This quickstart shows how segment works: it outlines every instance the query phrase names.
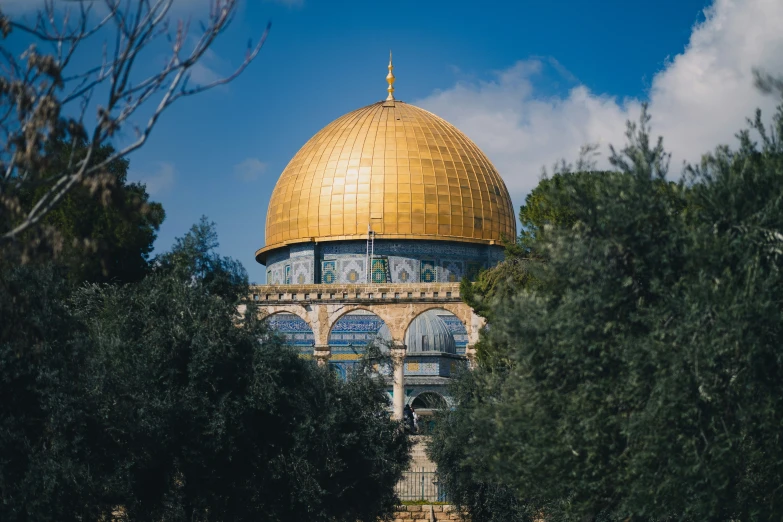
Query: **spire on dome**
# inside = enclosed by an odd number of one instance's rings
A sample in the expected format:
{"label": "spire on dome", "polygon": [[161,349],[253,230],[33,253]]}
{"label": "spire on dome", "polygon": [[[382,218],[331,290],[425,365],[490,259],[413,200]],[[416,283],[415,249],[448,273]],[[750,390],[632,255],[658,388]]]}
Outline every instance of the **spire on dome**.
{"label": "spire on dome", "polygon": [[393,85],[395,81],[395,77],[393,73],[392,53],[390,49],[390,58],[388,66],[388,71],[389,71],[387,75],[386,80],[388,84],[387,90],[388,94],[386,101],[394,101],[395,99],[393,93],[395,89],[394,89]]}

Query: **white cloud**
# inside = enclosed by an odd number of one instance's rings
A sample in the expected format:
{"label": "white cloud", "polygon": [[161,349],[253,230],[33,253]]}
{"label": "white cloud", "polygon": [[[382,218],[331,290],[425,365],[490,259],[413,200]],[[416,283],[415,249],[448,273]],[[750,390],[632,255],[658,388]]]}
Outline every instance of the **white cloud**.
{"label": "white cloud", "polygon": [[[207,48],[201,57],[189,70],[191,85],[200,85],[202,86],[210,84],[223,78],[223,76],[215,69],[220,69],[224,65],[222,60],[211,48]],[[194,47],[196,43],[196,38],[194,36],[189,39]]]}
{"label": "white cloud", "polygon": [[[201,86],[205,86],[224,79],[233,73],[236,69],[230,63],[215,52],[213,48],[207,48],[199,59],[189,70],[189,87]],[[198,41],[195,33],[188,37],[188,42],[191,47],[187,52],[191,52],[195,47]],[[229,90],[229,83],[215,86],[215,89],[220,90],[225,92]]]}
{"label": "white cloud", "polygon": [[135,181],[145,184],[147,192],[152,196],[157,196],[170,190],[175,185],[176,171],[174,165],[168,162],[159,162],[154,170],[143,172],[132,172],[129,177]]}
{"label": "white cloud", "polygon": [[234,173],[241,180],[249,182],[257,179],[266,172],[268,165],[256,158],[249,158],[234,166]]}
{"label": "white cloud", "polygon": [[[682,160],[695,161],[721,143],[734,143],[734,136],[758,106],[769,117],[778,101],[762,94],[753,87],[752,67],[760,67],[777,74],[783,72],[783,5],[780,0],[717,0],[705,13],[705,21],[694,27],[688,44],[682,53],[673,58],[652,79],[649,100],[654,135],[663,135],[666,148],[673,153],[672,176],[679,176]],[[503,176],[516,203],[538,182],[542,166],[549,166],[560,158],[575,159],[580,146],[589,142],[601,142],[603,167],[607,166],[608,144],[623,146],[626,119],[638,120],[642,101],[592,93],[586,86],[576,86],[565,96],[547,96],[537,91],[533,82],[545,66],[557,68],[556,62],[532,59],[519,62],[507,70],[496,73],[491,81],[460,82],[448,90],[436,92],[416,103],[451,122],[473,139],[488,155]],[[611,74],[616,64],[606,59],[605,74]]]}

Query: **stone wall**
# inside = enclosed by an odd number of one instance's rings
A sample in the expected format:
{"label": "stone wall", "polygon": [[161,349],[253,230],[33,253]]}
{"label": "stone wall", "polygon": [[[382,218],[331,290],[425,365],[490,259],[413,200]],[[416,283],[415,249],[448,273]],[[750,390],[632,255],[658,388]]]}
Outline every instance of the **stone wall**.
{"label": "stone wall", "polygon": [[462,517],[453,505],[404,505],[398,507],[393,516],[394,522],[433,522],[443,520],[461,520],[468,522],[470,521],[463,513]]}

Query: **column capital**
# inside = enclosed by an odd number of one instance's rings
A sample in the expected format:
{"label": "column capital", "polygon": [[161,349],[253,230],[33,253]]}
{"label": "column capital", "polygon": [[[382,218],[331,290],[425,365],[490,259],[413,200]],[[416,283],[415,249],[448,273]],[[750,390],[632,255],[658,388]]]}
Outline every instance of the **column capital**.
{"label": "column capital", "polygon": [[392,358],[404,358],[406,354],[407,349],[406,345],[402,342],[398,341],[393,341],[390,347],[390,354]]}
{"label": "column capital", "polygon": [[314,348],[313,356],[316,360],[318,365],[321,366],[327,364],[329,358],[331,353],[330,347],[327,345],[315,345]]}

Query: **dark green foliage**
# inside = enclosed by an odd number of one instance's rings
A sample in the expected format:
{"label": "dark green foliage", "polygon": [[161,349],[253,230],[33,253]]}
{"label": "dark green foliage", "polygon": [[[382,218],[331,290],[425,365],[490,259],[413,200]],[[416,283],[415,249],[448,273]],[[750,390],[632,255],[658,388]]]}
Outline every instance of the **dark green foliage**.
{"label": "dark green foliage", "polygon": [[[601,172],[571,172],[567,171],[555,171],[551,178],[545,176],[537,186],[526,196],[525,205],[521,206],[519,215],[522,229],[517,240],[506,244],[505,259],[495,267],[481,272],[477,280],[472,283],[466,279],[461,282],[460,295],[476,312],[491,322],[495,303],[509,298],[522,289],[536,284],[535,265],[545,262],[545,252],[535,249],[536,241],[545,237],[547,231],[559,228],[570,228],[575,223],[575,217],[571,208],[571,199],[578,196],[571,190],[575,181],[581,183],[583,190],[592,190],[596,179],[601,176],[612,174]],[[487,352],[485,345],[478,345],[478,357],[485,366],[492,366],[495,354]]]}
{"label": "dark green foliage", "polygon": [[[573,172],[567,171],[557,171],[550,177],[546,177],[526,196],[525,205],[521,206],[519,215],[522,228],[517,242],[506,244],[505,260],[493,268],[483,271],[476,282],[463,281],[460,294],[473,309],[491,322],[495,303],[506,300],[524,288],[533,288],[540,282],[536,277],[536,266],[547,261],[547,250],[543,247],[548,236],[559,230],[568,230],[578,223],[574,207],[585,201],[598,197],[597,191],[612,178],[624,178],[628,176],[628,172],[595,171]],[[685,209],[685,202],[679,200],[677,184],[661,179],[655,179],[652,186],[668,199],[678,213]],[[601,219],[599,215],[592,215],[591,220]]]}
{"label": "dark green foliage", "polygon": [[524,251],[532,251],[537,240],[543,239],[547,230],[559,228],[569,228],[575,224],[576,217],[569,201],[574,195],[571,190],[574,182],[581,183],[590,192],[596,177],[611,174],[602,172],[556,172],[549,178],[543,178],[537,187],[526,196],[525,203],[520,209],[519,217],[522,228],[519,239],[520,248]]}
{"label": "dark green foliage", "polygon": [[[451,392],[462,406],[454,411],[442,412],[432,449],[432,457],[438,464],[439,472],[455,502],[468,509],[475,522],[536,519],[541,504],[518,499],[513,489],[487,475],[487,462],[477,459],[466,466],[467,448],[472,444],[481,444],[472,417],[472,409],[481,409],[484,401],[496,401],[500,383],[505,379],[510,362],[506,351],[482,337],[477,346],[477,356],[480,368],[474,374],[466,375],[456,382]],[[538,277],[539,266],[546,262],[547,251],[536,247],[559,229],[570,229],[577,221],[573,209],[574,201],[594,194],[603,178],[625,175],[611,172],[570,172],[565,168],[555,172],[551,178],[543,178],[539,184],[526,198],[526,202],[520,209],[520,218],[523,228],[517,242],[506,245],[505,260],[497,266],[482,272],[476,282],[462,281],[460,294],[469,305],[492,324],[498,303],[506,302],[521,291],[535,288],[543,282]],[[479,382],[483,383],[480,396],[475,395]],[[494,390],[489,391],[487,382],[493,382]]]}
{"label": "dark green foliage", "polygon": [[103,480],[110,475],[113,463],[102,454],[102,428],[98,426],[94,414],[94,406],[84,392],[80,381],[90,352],[85,330],[72,320],[65,306],[69,286],[60,274],[49,267],[6,268],[0,274],[0,521],[30,521],[95,520],[107,508],[102,497]]}
{"label": "dark green foliage", "polygon": [[[53,245],[60,245],[61,250],[56,256],[57,262],[68,267],[69,278],[74,282],[117,282],[122,283],[138,281],[147,273],[149,255],[152,251],[157,232],[165,216],[162,205],[150,201],[144,185],[127,181],[129,161],[123,158],[109,163],[105,172],[97,178],[91,179],[89,185],[78,185],[68,192],[56,207],[45,216],[41,223],[57,238]],[[85,154],[86,148],[77,137],[75,141],[58,140],[47,144],[44,179],[51,180],[21,195],[21,205],[32,206],[61,174],[68,170],[67,163],[72,159],[78,162]],[[102,162],[116,151],[111,145],[103,145],[93,152],[93,162]]]}
{"label": "dark green foliage", "polygon": [[467,447],[481,442],[473,436],[473,430],[470,425],[474,411],[497,399],[497,384],[503,381],[502,368],[491,373],[480,367],[474,370],[462,372],[451,383],[450,390],[452,397],[459,407],[451,411],[443,410],[436,414],[436,421],[428,449],[430,458],[438,464],[438,476],[448,492],[450,501],[468,510],[472,521],[478,522],[527,522],[533,520],[528,511],[528,506],[517,499],[516,492],[512,488],[491,479],[479,480],[478,475],[487,476],[488,468],[481,460],[470,460],[466,459]]}
{"label": "dark green foliage", "polygon": [[502,484],[555,520],[779,520],[783,515],[783,447],[780,436],[783,425],[782,278],[783,225],[783,107],[774,118],[774,132],[763,128],[758,117],[752,124],[760,145],[752,143],[749,132],[740,133],[738,150],[721,147],[690,172],[689,185],[666,183],[667,157],[660,143],[650,144],[645,115],[640,126],[629,126],[629,146],[611,159],[620,173],[601,176],[588,184],[576,177],[567,178],[573,227],[548,230],[531,245],[547,259],[534,268],[536,283],[497,305],[485,342],[507,362],[507,375],[477,382],[475,392],[453,415],[468,437],[466,456],[457,458],[463,466],[481,463],[476,476],[487,483]]}
{"label": "dark green foliage", "polygon": [[481,271],[476,281],[472,282],[465,278],[460,283],[460,297],[480,315],[486,318],[491,318],[494,302],[514,294],[516,290],[531,283],[530,264],[536,262],[529,253],[525,251],[517,244],[508,244],[506,248],[505,259],[493,268]]}
{"label": "dark green foliage", "polygon": [[[5,252],[0,257],[0,456],[0,520],[94,520],[110,511],[114,501],[112,479],[116,449],[106,437],[107,429],[96,416],[96,403],[83,386],[95,349],[83,324],[74,318],[66,302],[74,285],[87,281],[131,282],[141,279],[148,271],[148,258],[163,212],[159,204],[149,202],[143,186],[126,182],[127,159],[110,163],[103,179],[107,193],[84,186],[75,187],[44,220],[45,225],[56,232],[61,249],[56,264],[37,258],[38,263],[18,267]],[[70,152],[72,142],[56,141],[47,146],[45,166],[48,172],[59,173]],[[43,175],[42,183],[20,195],[22,204],[29,204],[51,185]],[[109,145],[95,151],[100,160],[113,152]],[[76,157],[83,153],[77,145]]]}
{"label": "dark green foliage", "polygon": [[248,275],[242,264],[231,258],[219,256],[215,251],[219,245],[214,223],[209,222],[203,215],[198,224],[192,226],[190,232],[182,238],[176,238],[172,251],[156,258],[155,263],[158,273],[164,273],[181,279],[198,281],[202,288],[212,295],[221,296],[236,304],[239,296],[248,295]]}
{"label": "dark green foliage", "polygon": [[58,285],[41,277],[39,286],[22,283],[3,296],[2,306],[21,327],[3,327],[3,418],[0,440],[3,458],[0,462],[0,520],[96,520],[118,508],[131,520],[207,521],[236,520],[374,521],[394,507],[394,486],[408,462],[409,441],[386,411],[388,401],[384,389],[369,371],[356,373],[350,381],[342,382],[327,369],[301,358],[267,330],[250,301],[237,313],[241,298],[248,293],[247,277],[239,264],[215,254],[216,239],[212,225],[202,219],[140,282],[126,285],[91,285],[80,288],[64,307],[66,293],[46,294]]}

